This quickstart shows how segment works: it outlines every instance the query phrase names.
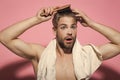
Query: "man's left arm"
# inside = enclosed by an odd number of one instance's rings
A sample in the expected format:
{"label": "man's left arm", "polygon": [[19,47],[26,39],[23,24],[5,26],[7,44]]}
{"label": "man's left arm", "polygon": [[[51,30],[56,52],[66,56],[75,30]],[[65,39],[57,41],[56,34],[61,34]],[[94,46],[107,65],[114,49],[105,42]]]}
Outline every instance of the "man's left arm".
{"label": "man's left arm", "polygon": [[107,38],[110,42],[106,44],[99,46],[98,47],[98,48],[102,54],[104,60],[111,58],[119,54],[120,54],[120,32],[116,31],[118,30],[112,29],[112,28],[96,22],[90,19],[86,14],[81,11],[75,10],[72,11],[78,14],[76,16],[78,17],[81,24],[86,27],[89,27],[95,30],[100,33]]}
{"label": "man's left arm", "polygon": [[102,54],[104,60],[111,58],[119,54],[120,54],[120,32],[116,31],[116,30],[104,25],[94,22],[90,25],[90,29],[91,28],[95,30],[100,33],[107,38],[110,42],[102,45],[100,46],[98,46],[98,48]]}

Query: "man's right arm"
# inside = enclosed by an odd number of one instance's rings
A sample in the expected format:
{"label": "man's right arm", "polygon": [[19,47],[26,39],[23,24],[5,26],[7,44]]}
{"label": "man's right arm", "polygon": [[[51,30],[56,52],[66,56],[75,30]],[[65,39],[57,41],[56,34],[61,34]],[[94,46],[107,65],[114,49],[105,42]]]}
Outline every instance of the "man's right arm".
{"label": "man's right arm", "polygon": [[[38,24],[40,24],[40,23],[48,20],[52,18],[51,17],[53,13],[53,8],[45,8],[41,9],[38,13],[37,16],[32,17],[25,20],[24,20],[12,25],[1,31],[0,32],[0,42],[4,45],[10,50],[16,54],[22,57],[24,57],[28,59],[32,59],[37,56],[37,52],[34,47],[34,45],[23,41],[24,40],[19,39],[18,37],[27,30],[32,27]],[[42,49],[44,48],[42,46],[38,46]]]}

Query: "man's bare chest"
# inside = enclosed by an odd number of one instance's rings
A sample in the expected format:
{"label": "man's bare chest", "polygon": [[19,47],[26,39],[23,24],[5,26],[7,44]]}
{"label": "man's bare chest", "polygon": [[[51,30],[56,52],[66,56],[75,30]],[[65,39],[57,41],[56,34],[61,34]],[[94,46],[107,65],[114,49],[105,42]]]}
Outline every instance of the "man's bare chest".
{"label": "man's bare chest", "polygon": [[57,80],[76,80],[74,72],[73,63],[72,56],[66,56],[64,57],[57,57],[56,64],[56,76]]}

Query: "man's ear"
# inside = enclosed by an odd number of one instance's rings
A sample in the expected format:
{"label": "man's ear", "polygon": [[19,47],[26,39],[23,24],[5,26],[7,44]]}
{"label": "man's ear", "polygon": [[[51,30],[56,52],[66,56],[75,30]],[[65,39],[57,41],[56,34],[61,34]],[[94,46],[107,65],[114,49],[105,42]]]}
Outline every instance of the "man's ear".
{"label": "man's ear", "polygon": [[56,37],[56,30],[58,30],[54,27],[52,28],[53,30],[53,32]]}

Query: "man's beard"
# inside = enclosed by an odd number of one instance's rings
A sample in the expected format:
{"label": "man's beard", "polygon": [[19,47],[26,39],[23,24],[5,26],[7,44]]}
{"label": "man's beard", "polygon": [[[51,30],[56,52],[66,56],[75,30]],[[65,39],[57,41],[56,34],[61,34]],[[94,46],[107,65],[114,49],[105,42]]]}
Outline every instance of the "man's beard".
{"label": "man's beard", "polygon": [[76,35],[75,37],[71,37],[73,41],[71,42],[73,43],[68,44],[64,42],[66,39],[67,38],[62,39],[57,36],[57,40],[59,45],[62,49],[67,49],[65,50],[69,49],[68,50],[73,48],[74,44],[76,40]]}

